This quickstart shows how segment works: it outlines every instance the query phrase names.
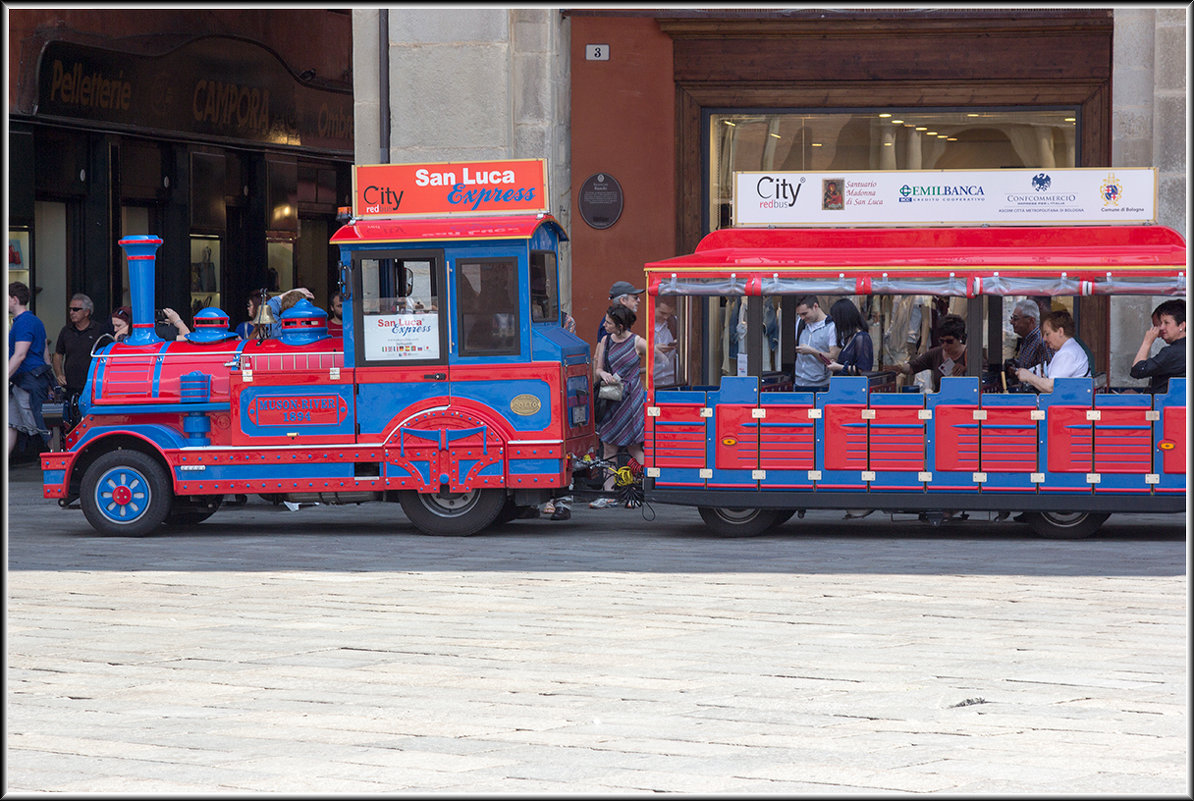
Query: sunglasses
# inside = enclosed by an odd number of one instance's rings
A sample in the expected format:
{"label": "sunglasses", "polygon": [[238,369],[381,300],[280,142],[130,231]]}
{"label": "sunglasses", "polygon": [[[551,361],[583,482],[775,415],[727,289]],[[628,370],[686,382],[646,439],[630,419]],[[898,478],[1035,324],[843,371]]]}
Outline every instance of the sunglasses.
{"label": "sunglasses", "polygon": [[69,311],[72,312],[80,312],[84,310],[82,307],[68,307]]}

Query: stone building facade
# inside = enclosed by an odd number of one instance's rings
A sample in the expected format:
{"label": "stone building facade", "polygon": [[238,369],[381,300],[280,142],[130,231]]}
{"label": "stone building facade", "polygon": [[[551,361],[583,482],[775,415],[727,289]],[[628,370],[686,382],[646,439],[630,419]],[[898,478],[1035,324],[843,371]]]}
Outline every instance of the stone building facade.
{"label": "stone building facade", "polygon": [[[711,224],[692,210],[703,203],[700,166],[709,145],[686,126],[681,61],[725,68],[718,53],[734,54],[736,74],[751,77],[757,98],[782,98],[786,86],[807,110],[819,84],[813,67],[770,76],[776,62],[752,61],[751,48],[718,50],[732,39],[759,43],[759,54],[775,53],[776,41],[789,37],[794,46],[850,36],[854,29],[870,32],[877,49],[904,32],[942,43],[942,54],[917,54],[897,88],[904,106],[978,106],[1010,104],[1054,92],[1058,105],[1080,108],[1080,166],[1155,167],[1158,172],[1158,222],[1187,233],[1186,74],[1189,8],[1171,5],[1090,10],[894,11],[564,10],[547,8],[373,9],[353,11],[356,163],[449,161],[495,158],[545,158],[549,161],[551,208],[573,239],[562,260],[562,304],[577,315],[581,336],[593,336],[608,284],[617,279],[641,281],[641,263],[687,251]],[[1087,327],[1105,337],[1099,346],[1113,384],[1127,383],[1127,365],[1156,299],[1116,299],[1104,307],[1088,306]],[[626,185],[626,212],[616,226],[594,233],[574,213],[578,188],[594,168],[616,172]],[[951,32],[958,25],[982,39],[987,24],[1027,55],[991,53],[989,73],[971,76],[969,95],[949,86],[957,56],[948,54]],[[594,36],[613,38],[622,73],[607,85],[585,77],[593,66],[584,50]],[[710,97],[733,98],[738,80],[700,87]],[[1023,65],[1053,57],[1059,78]],[[1025,76],[1017,86],[1002,85],[1007,67],[1016,67]],[[822,78],[827,85],[841,78],[837,64],[825,63]],[[835,95],[866,97],[865,80]],[[1087,95],[1065,94],[1065,86],[1090,86]],[[1093,56],[1087,42],[1102,43],[1106,56]],[[1086,72],[1068,74],[1067,57]],[[870,82],[879,87],[890,76],[874,75]],[[389,124],[383,135],[381,120],[388,104]],[[623,115],[621,127],[605,127]]]}

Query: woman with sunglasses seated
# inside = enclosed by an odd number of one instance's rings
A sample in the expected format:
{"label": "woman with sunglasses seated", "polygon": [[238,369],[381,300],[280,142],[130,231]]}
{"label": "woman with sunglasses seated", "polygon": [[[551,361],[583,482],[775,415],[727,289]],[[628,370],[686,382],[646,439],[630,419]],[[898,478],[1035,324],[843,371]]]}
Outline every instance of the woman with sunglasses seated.
{"label": "woman with sunglasses seated", "polygon": [[1052,392],[1055,378],[1087,378],[1091,376],[1089,360],[1085,349],[1076,338],[1073,318],[1068,311],[1059,310],[1044,316],[1041,327],[1042,335],[1047,345],[1054,353],[1048,364],[1032,368],[1020,368],[1015,372],[1018,379],[1032,386],[1039,392]]}
{"label": "woman with sunglasses seated", "polygon": [[896,366],[897,370],[906,375],[913,375],[927,369],[932,372],[932,391],[939,391],[941,376],[966,376],[966,338],[965,321],[958,315],[949,314],[943,317],[937,326],[938,345]]}

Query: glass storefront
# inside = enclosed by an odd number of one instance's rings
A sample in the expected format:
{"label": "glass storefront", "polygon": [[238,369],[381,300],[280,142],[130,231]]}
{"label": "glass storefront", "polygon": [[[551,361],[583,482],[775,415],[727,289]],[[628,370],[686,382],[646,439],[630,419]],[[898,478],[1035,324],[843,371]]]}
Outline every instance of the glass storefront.
{"label": "glass storefront", "polygon": [[862,112],[724,112],[707,114],[709,201],[706,231],[728,226],[731,218],[732,176],[735,171],[845,171],[1076,167],[1077,108],[1049,110],[930,110],[891,109]]}
{"label": "glass storefront", "polygon": [[[940,110],[891,108],[867,111],[818,112],[713,110],[706,113],[707,181],[705,232],[732,225],[732,178],[735,171],[843,171],[981,169],[1075,167],[1078,163],[1077,108],[1037,109]],[[874,371],[886,369],[931,345],[934,338],[929,321],[947,312],[967,316],[966,299],[905,298],[848,296],[859,307],[871,330],[875,356]],[[698,359],[682,358],[681,364],[693,367],[703,361],[702,373],[679,376],[679,383],[717,382],[717,376],[745,373],[745,310],[735,299],[685,297],[675,305],[681,333],[708,325],[704,352]],[[792,309],[773,298],[766,300],[764,371],[782,371],[792,362],[791,341],[779,333],[794,324]],[[983,320],[967,321],[968,331],[982,332],[990,314],[999,315],[1004,332],[1003,354],[986,354],[986,361],[997,364],[1014,350],[1016,338],[1008,317],[1017,298],[1007,298],[984,311]],[[840,296],[826,296],[818,299],[825,312]],[[681,352],[687,352],[692,346],[680,335]],[[893,335],[893,331],[910,331],[907,337]]]}

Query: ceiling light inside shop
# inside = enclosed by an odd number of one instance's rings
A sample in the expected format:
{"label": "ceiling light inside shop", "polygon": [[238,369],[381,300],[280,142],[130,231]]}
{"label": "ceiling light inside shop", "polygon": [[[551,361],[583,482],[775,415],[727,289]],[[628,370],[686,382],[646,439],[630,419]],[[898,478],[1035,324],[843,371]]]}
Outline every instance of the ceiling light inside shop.
{"label": "ceiling light inside shop", "polygon": [[958,141],[956,137],[949,137],[948,136],[947,141],[951,142],[955,142]]}
{"label": "ceiling light inside shop", "polygon": [[723,123],[731,127],[736,127],[736,123],[733,122],[728,120],[724,120]]}
{"label": "ceiling light inside shop", "polygon": [[823,145],[824,144],[817,142],[811,143],[812,148],[813,147],[822,147]]}
{"label": "ceiling light inside shop", "polygon": [[774,133],[769,133],[768,135],[775,138],[780,139],[782,138],[780,134]]}
{"label": "ceiling light inside shop", "polygon": [[889,113],[881,113],[877,115],[880,118],[889,118],[893,115]]}
{"label": "ceiling light inside shop", "polygon": [[1068,117],[1064,118],[1065,123],[1066,122],[1072,123],[1076,122],[1076,118],[1072,117]]}
{"label": "ceiling light inside shop", "polygon": [[921,126],[915,128],[916,131],[927,131],[927,127]]}
{"label": "ceiling light inside shop", "polygon": [[904,120],[898,120],[894,119],[890,122],[895,125],[904,124]]}

